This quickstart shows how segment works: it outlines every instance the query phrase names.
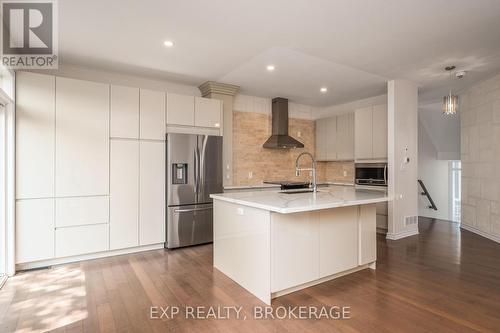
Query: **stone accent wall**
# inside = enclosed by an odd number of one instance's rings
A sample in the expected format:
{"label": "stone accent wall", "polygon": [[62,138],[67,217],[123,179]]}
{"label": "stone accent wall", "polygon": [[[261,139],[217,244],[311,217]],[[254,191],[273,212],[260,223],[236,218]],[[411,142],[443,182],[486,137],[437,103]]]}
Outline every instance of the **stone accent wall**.
{"label": "stone accent wall", "polygon": [[[265,149],[261,146],[269,137],[271,133],[271,118],[269,114],[256,112],[243,112],[233,111],[233,185],[254,185],[259,184],[266,180],[310,181],[310,177],[307,172],[303,172],[299,177],[295,177],[295,160],[300,153],[306,151],[315,154],[315,126],[314,121],[294,118],[289,119],[289,134],[303,143],[305,147],[301,149],[282,150],[276,149]],[[318,162],[318,181],[346,181],[353,182],[354,176],[354,164],[342,162]],[[342,176],[345,169],[348,176]],[[304,164],[309,162],[305,157]],[[253,173],[250,179],[249,173]]]}
{"label": "stone accent wall", "polygon": [[482,82],[465,91],[460,97],[461,138],[462,182],[462,211],[461,222],[463,227],[500,241],[500,99],[500,74],[490,79]]}

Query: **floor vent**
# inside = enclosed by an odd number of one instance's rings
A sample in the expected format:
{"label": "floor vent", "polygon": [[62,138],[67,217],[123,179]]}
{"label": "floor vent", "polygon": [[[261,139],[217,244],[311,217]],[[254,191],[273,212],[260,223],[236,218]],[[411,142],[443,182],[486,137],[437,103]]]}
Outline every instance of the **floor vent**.
{"label": "floor vent", "polygon": [[405,219],[405,226],[407,226],[416,225],[418,222],[418,216],[406,216]]}

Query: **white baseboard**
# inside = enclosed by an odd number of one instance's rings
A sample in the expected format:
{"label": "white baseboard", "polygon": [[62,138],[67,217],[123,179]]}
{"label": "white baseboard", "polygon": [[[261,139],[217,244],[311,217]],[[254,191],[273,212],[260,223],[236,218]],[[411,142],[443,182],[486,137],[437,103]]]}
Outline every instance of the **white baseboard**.
{"label": "white baseboard", "polygon": [[386,235],[386,239],[393,240],[397,240],[408,237],[416,235],[420,234],[419,233],[418,229],[411,229],[413,230],[409,230],[396,233],[389,233],[389,231]]}
{"label": "white baseboard", "polygon": [[160,243],[158,244],[148,245],[116,250],[73,256],[32,262],[16,264],[16,271],[20,271],[25,270],[45,267],[69,263],[80,261],[95,259],[114,256],[147,251],[160,249],[164,249],[164,243]]}
{"label": "white baseboard", "polygon": [[461,228],[463,229],[479,235],[486,238],[496,242],[499,243],[500,243],[500,237],[496,235],[482,231],[475,227],[467,225],[461,224],[460,227]]}

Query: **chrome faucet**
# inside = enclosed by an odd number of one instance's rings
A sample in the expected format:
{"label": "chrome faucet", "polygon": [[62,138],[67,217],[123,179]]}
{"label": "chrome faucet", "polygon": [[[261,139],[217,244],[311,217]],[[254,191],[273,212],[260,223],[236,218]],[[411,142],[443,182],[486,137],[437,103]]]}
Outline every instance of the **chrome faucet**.
{"label": "chrome faucet", "polygon": [[[312,179],[313,177],[312,184],[313,192],[315,193],[317,192],[316,171],[316,161],[312,154],[308,152],[304,152],[300,154],[299,154],[296,160],[295,165],[296,176],[300,176],[300,171],[312,171]],[[312,167],[310,168],[299,168],[299,162],[300,158],[304,155],[309,155],[312,161]]]}

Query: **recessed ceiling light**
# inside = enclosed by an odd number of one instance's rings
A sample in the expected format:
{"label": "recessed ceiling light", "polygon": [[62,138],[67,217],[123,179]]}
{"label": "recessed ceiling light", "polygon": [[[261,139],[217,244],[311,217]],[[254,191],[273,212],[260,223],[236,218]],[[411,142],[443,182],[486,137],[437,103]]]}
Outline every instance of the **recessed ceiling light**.
{"label": "recessed ceiling light", "polygon": [[174,42],[170,40],[165,40],[167,41],[163,41],[165,42],[163,43],[165,47],[170,47],[174,46]]}
{"label": "recessed ceiling light", "polygon": [[274,71],[275,70],[275,66],[273,65],[269,65],[265,68],[269,71]]}
{"label": "recessed ceiling light", "polygon": [[327,87],[321,87],[320,90],[321,93],[326,93],[328,91]]}

